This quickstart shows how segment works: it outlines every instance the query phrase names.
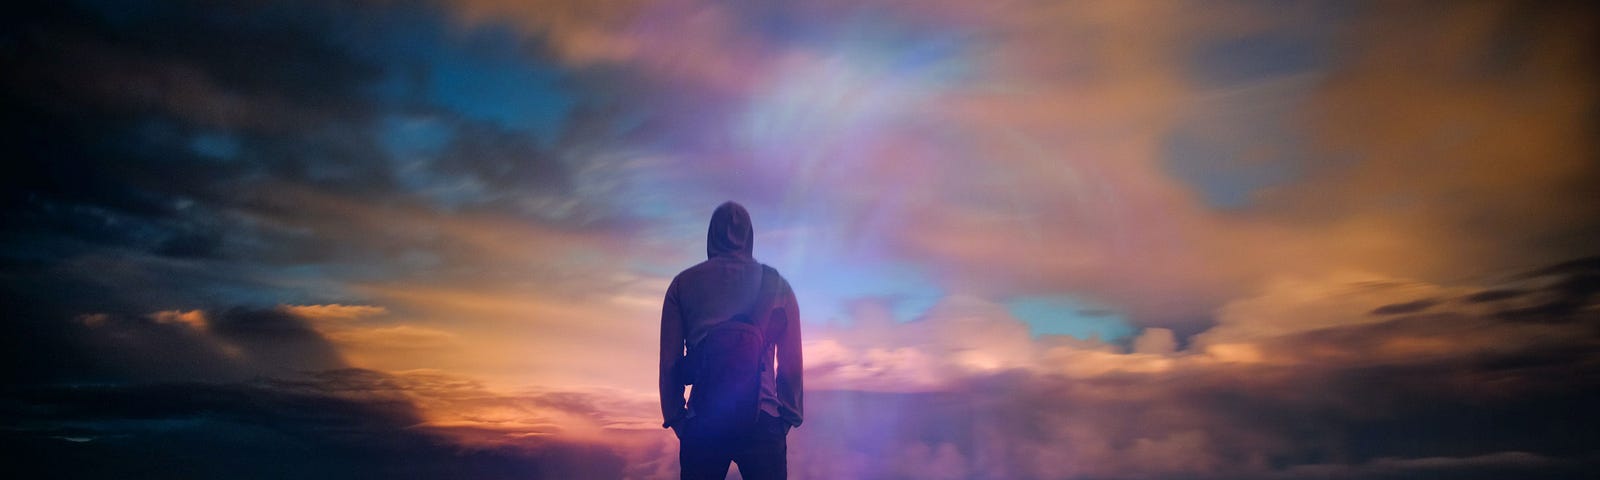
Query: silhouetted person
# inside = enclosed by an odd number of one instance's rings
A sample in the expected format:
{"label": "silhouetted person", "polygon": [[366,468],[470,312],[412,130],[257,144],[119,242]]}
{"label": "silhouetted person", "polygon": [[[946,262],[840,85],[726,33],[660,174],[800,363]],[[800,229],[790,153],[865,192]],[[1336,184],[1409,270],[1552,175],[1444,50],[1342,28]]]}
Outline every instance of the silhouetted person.
{"label": "silhouetted person", "polygon": [[[707,234],[707,260],[680,272],[667,290],[661,317],[660,398],[666,427],[673,428],[680,441],[681,478],[688,480],[724,479],[731,463],[736,463],[745,480],[786,479],[786,436],[790,428],[802,424],[802,363],[799,313],[792,289],[779,273],[752,258],[753,230],[748,212],[738,203],[726,202],[715,209]],[[685,385],[693,383],[689,400],[684,400]]]}

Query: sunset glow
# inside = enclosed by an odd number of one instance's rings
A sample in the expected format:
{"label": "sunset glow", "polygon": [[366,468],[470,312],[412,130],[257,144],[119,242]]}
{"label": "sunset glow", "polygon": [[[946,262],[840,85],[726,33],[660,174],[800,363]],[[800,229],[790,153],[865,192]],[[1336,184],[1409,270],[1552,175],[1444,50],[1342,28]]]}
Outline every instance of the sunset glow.
{"label": "sunset glow", "polygon": [[4,87],[4,228],[0,232],[0,296],[8,307],[0,428],[32,478],[677,478],[677,439],[660,425],[655,360],[663,295],[675,273],[703,259],[711,209],[733,199],[751,211],[756,258],[780,270],[796,291],[804,326],[806,421],[788,437],[791,478],[1048,479],[1592,478],[1600,465],[1600,67],[1600,14],[1583,2],[1428,2],[475,0],[152,2],[70,0],[16,8],[0,34]]}

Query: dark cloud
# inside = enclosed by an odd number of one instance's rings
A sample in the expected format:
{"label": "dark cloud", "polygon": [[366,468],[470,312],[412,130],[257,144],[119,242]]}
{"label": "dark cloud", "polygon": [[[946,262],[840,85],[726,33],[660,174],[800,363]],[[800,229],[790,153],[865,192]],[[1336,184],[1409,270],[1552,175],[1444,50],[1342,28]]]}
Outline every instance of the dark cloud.
{"label": "dark cloud", "polygon": [[21,350],[7,351],[7,386],[0,390],[0,435],[12,455],[6,469],[19,475],[58,478],[217,478],[282,478],[286,476],[502,478],[620,478],[624,462],[614,447],[550,437],[504,440],[504,430],[486,430],[478,436],[496,441],[465,443],[461,427],[430,427],[413,401],[416,396],[432,398],[465,392],[467,397],[454,400],[497,408],[564,411],[595,418],[606,399],[560,392],[485,404],[486,395],[475,383],[413,375],[402,379],[374,371],[348,368],[332,345],[303,317],[286,308],[258,309],[240,307],[211,311],[167,311],[144,314],[88,314],[55,322],[20,323],[57,327],[52,335],[26,337]]}
{"label": "dark cloud", "polygon": [[1463,298],[1463,301],[1474,303],[1492,302],[1514,298],[1527,294],[1527,292],[1518,290],[1508,289],[1497,289],[1493,290],[1486,290],[1469,295]]}
{"label": "dark cloud", "polygon": [[605,448],[551,441],[514,448],[464,448],[448,439],[413,428],[421,420],[411,403],[382,389],[382,374],[344,369],[294,381],[262,381],[246,383],[171,383],[131,385],[9,386],[0,393],[5,409],[4,441],[8,449],[8,470],[19,475],[58,478],[259,478],[314,477],[369,478],[619,478],[622,466],[619,457]]}
{"label": "dark cloud", "polygon": [[1437,301],[1430,299],[1425,299],[1416,301],[1386,305],[1378,307],[1370,313],[1374,315],[1390,315],[1416,313],[1427,309],[1437,304]]}
{"label": "dark cloud", "polygon": [[346,368],[331,344],[309,325],[308,320],[283,309],[232,308],[213,311],[172,311],[143,314],[86,314],[74,318],[13,324],[12,328],[53,327],[53,332],[35,331],[16,342],[21,350],[7,350],[7,386],[0,390],[0,435],[9,452],[6,470],[16,476],[59,478],[282,478],[288,476],[367,478],[618,478],[624,463],[611,448],[546,438],[499,445],[465,446],[445,429],[417,428],[426,421],[411,400],[410,392],[432,392],[440,389],[372,371]]}
{"label": "dark cloud", "polygon": [[556,157],[556,153],[528,134],[485,123],[446,118],[439,120],[452,125],[449,130],[452,138],[434,161],[429,163],[426,174],[429,184],[421,190],[432,190],[431,199],[445,208],[456,211],[505,214],[521,218],[550,221],[573,214],[558,208],[574,196],[569,166]]}
{"label": "dark cloud", "polygon": [[25,383],[80,382],[141,382],[186,380],[207,381],[237,381],[253,377],[283,375],[345,367],[345,362],[330,342],[309,326],[306,320],[279,309],[259,309],[238,307],[219,311],[170,311],[139,313],[87,313],[65,318],[12,318],[11,329],[33,329],[31,336],[14,341],[20,349],[6,366],[11,378]]}
{"label": "dark cloud", "polygon": [[[0,290],[21,310],[1,327],[19,351],[34,349],[23,342],[68,348],[72,317],[99,312],[126,312],[126,318],[174,308],[220,311],[231,306],[347,302],[360,295],[344,288],[346,281],[408,278],[443,262],[467,271],[481,268],[480,246],[441,232],[446,214],[465,210],[480,216],[514,218],[560,230],[598,223],[612,214],[572,198],[571,173],[541,133],[511,129],[430,103],[426,97],[386,95],[384,84],[428,68],[426,55],[448,55],[457,41],[510,43],[508,50],[538,61],[538,40],[455,34],[448,17],[426,2],[174,2],[34,2],[6,15],[0,43],[0,154],[9,159],[0,166],[0,251]],[[406,173],[420,170],[382,144],[384,123],[396,118],[436,118],[452,135],[445,151],[419,168],[437,184],[408,184]],[[480,186],[473,195],[435,194],[429,187],[457,188],[465,182]],[[587,115],[588,134],[603,131],[608,116]]]}
{"label": "dark cloud", "polygon": [[206,328],[212,334],[229,342],[241,351],[236,355],[248,355],[248,362],[290,371],[320,370],[343,365],[343,361],[332,345],[310,326],[306,320],[280,309],[256,310],[235,308],[224,312],[209,320]]}
{"label": "dark cloud", "polygon": [[[382,157],[324,132],[332,122],[358,122],[367,114],[357,90],[376,77],[376,67],[353,58],[331,41],[324,13],[311,8],[298,14],[259,6],[228,7],[209,3],[163,4],[144,9],[132,6],[96,4],[95,10],[76,3],[59,2],[31,7],[12,18],[17,25],[8,49],[3,144],[10,158],[5,171],[7,254],[18,261],[59,261],[97,250],[122,250],[159,257],[249,259],[261,229],[239,214],[250,211],[247,194],[272,180],[315,181],[317,176],[305,162],[315,162],[323,168],[366,172],[356,186],[385,178],[371,173]],[[244,146],[223,154],[250,158],[214,158],[194,145],[206,135]],[[239,109],[238,122],[205,117]]]}
{"label": "dark cloud", "polygon": [[1596,295],[1600,293],[1600,257],[1587,257],[1567,261],[1518,275],[1519,280],[1526,285],[1522,290],[1501,289],[1477,293],[1462,300],[1469,302],[1488,303],[1497,307],[1496,314],[1504,318],[1532,321],[1569,321],[1595,302]]}

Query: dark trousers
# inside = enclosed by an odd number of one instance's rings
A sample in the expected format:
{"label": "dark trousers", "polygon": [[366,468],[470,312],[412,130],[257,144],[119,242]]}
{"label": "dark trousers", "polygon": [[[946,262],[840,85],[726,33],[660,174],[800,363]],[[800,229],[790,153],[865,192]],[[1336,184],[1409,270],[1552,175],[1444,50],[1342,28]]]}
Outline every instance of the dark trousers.
{"label": "dark trousers", "polygon": [[763,414],[757,431],[747,436],[728,438],[695,436],[692,425],[677,434],[680,440],[680,471],[682,480],[722,480],[726,478],[730,463],[737,464],[742,477],[747,480],[785,480],[787,475],[786,452],[786,436],[789,426],[782,420]]}

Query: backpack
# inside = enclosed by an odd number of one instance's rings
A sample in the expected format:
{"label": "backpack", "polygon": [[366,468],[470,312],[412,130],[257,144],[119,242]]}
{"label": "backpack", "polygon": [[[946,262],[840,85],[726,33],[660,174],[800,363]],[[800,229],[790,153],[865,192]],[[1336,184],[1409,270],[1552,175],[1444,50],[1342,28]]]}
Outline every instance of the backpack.
{"label": "backpack", "polygon": [[687,386],[693,384],[688,404],[694,413],[684,434],[703,437],[738,437],[755,431],[759,421],[761,370],[771,368],[768,358],[762,358],[769,341],[764,331],[773,304],[775,282],[770,280],[776,273],[764,264],[762,278],[755,303],[749,310],[711,327],[700,341],[690,348],[682,363],[681,378]]}

